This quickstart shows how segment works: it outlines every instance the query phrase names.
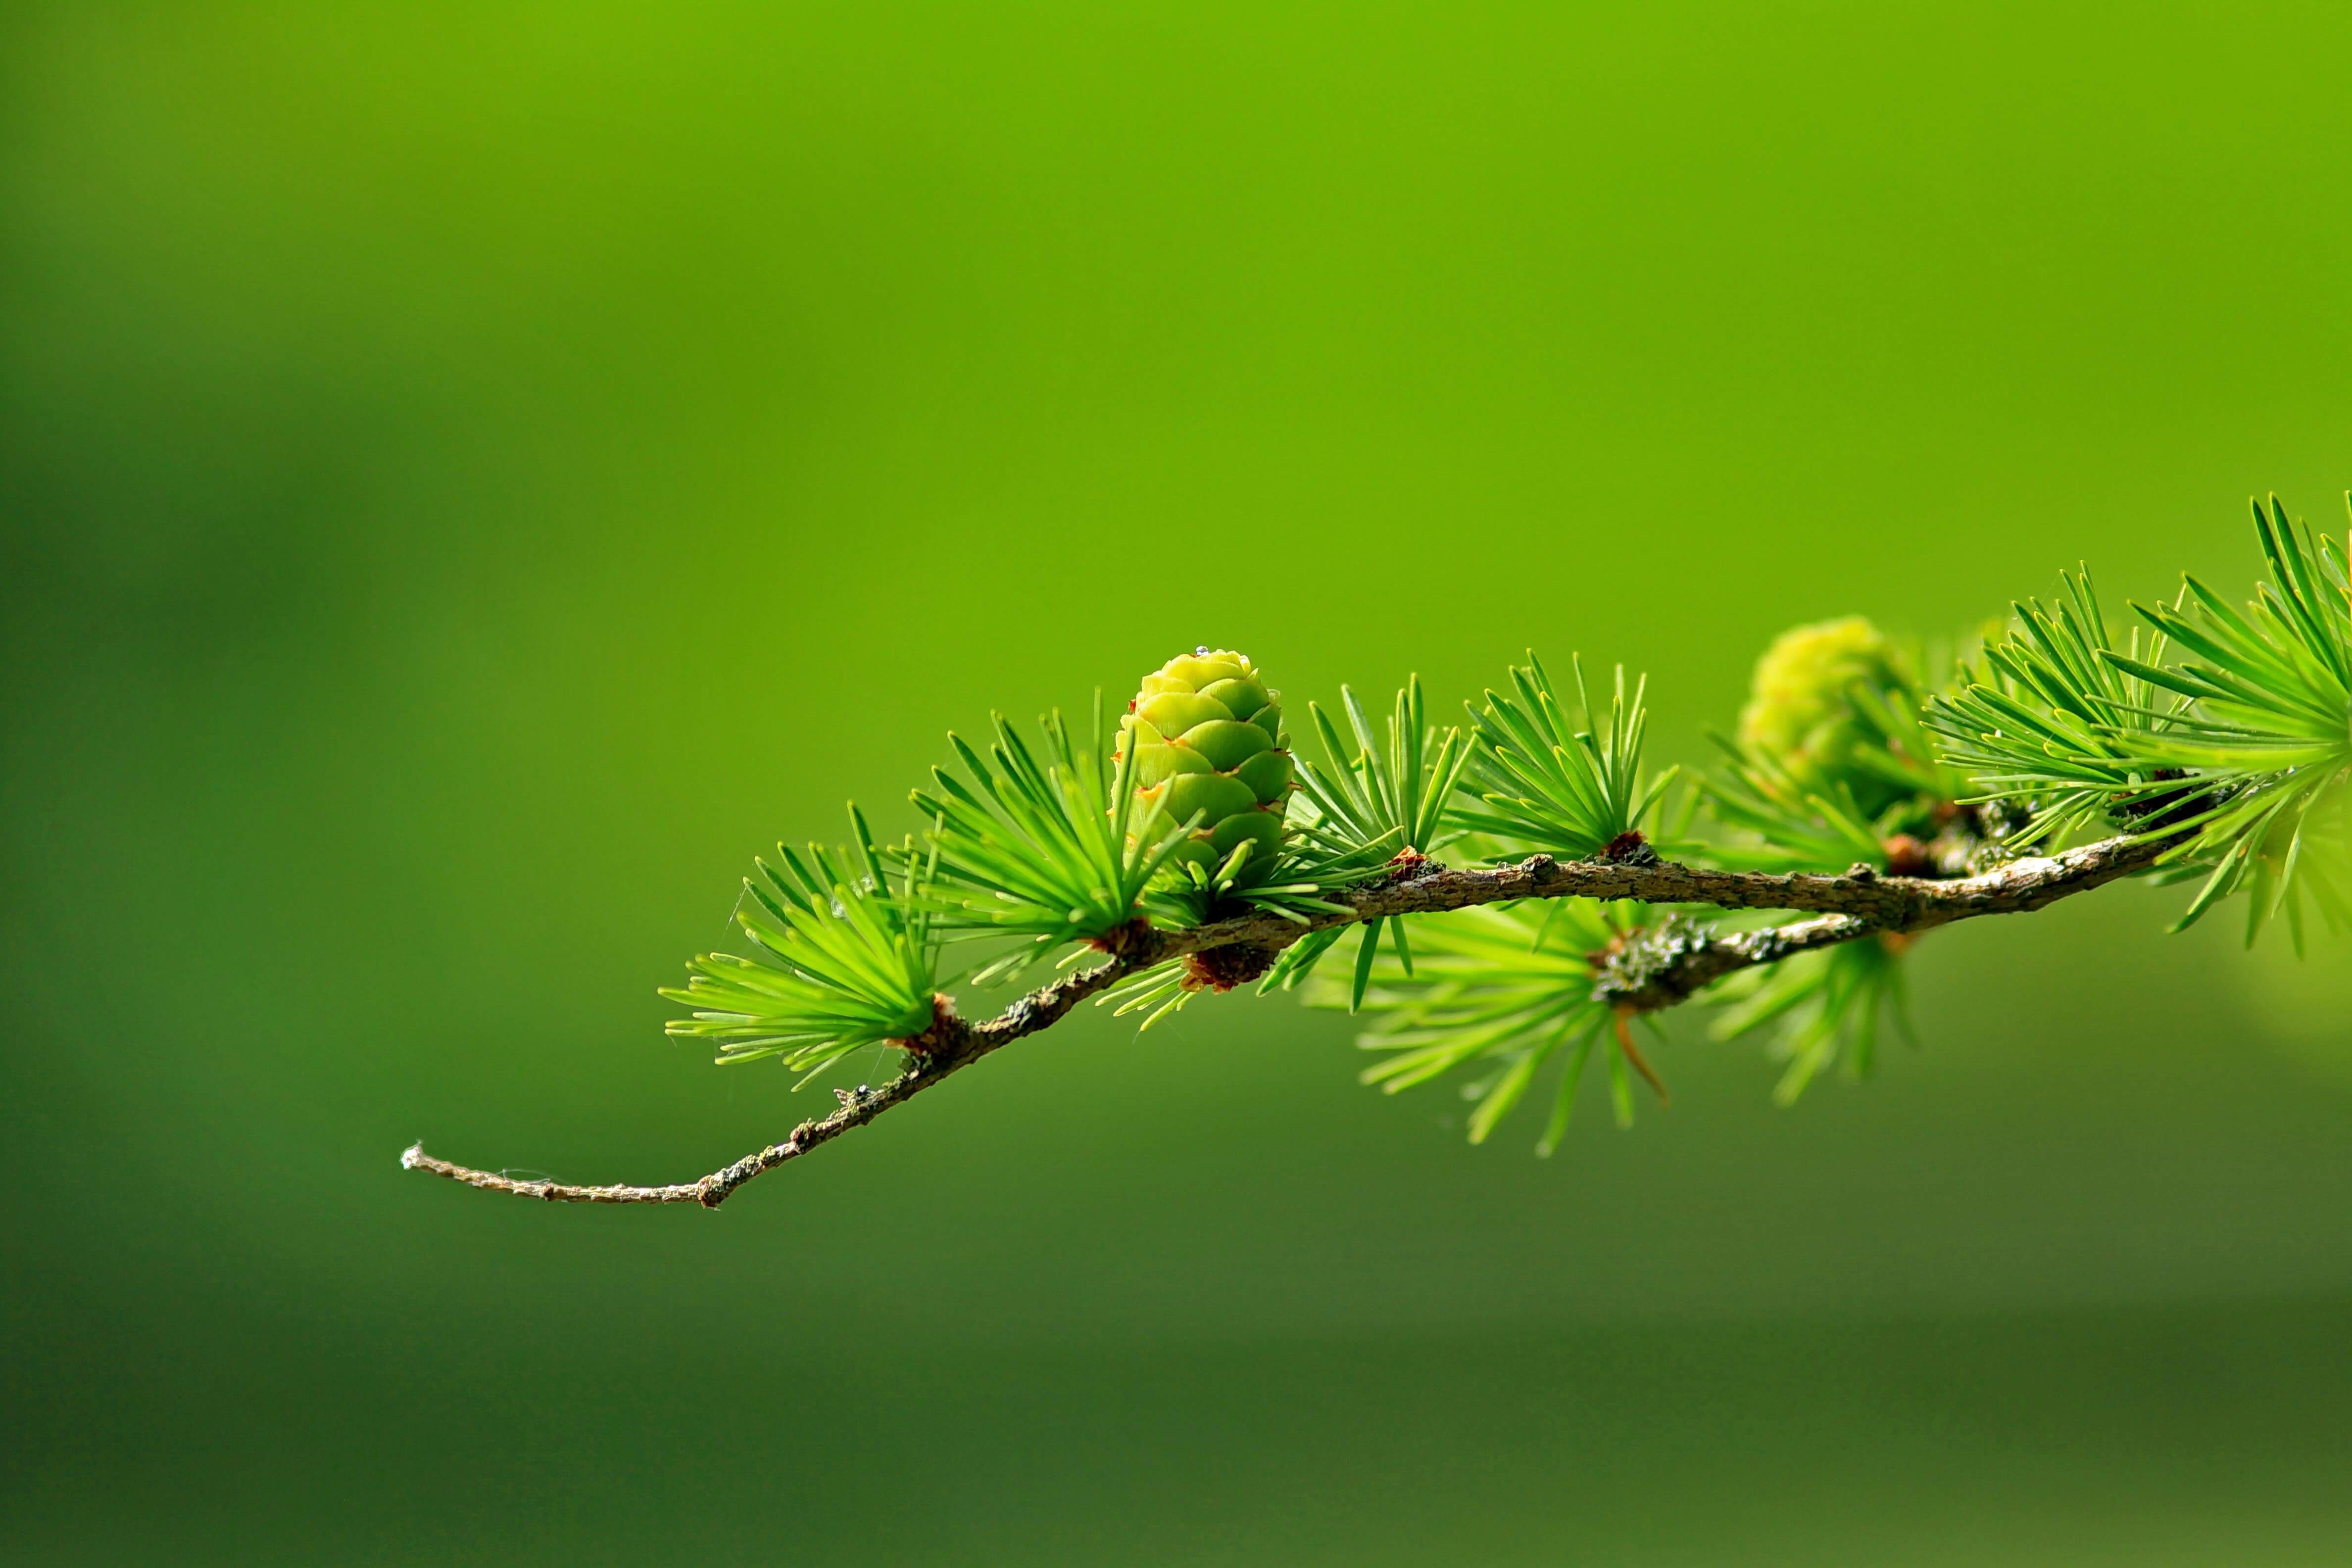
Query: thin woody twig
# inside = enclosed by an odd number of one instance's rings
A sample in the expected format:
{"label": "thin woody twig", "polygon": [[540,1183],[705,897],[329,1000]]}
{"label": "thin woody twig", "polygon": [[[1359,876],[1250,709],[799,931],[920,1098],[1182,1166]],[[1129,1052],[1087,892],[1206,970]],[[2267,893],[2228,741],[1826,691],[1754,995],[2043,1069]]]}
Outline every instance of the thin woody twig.
{"label": "thin woody twig", "polygon": [[1142,965],[1134,958],[1121,953],[1023,996],[996,1019],[974,1026],[957,1016],[947,996],[936,997],[934,1024],[924,1035],[905,1043],[911,1065],[877,1090],[842,1091],[839,1108],[826,1118],[802,1122],[787,1138],[690,1183],[658,1185],[572,1185],[547,1180],[522,1180],[437,1159],[415,1143],[401,1155],[402,1168],[426,1171],[478,1188],[552,1202],[603,1204],[696,1203],[715,1209],[741,1184],[858,1127],[1013,1040],[1051,1026],[1079,1003]]}
{"label": "thin woody twig", "polygon": [[1843,876],[1723,871],[1671,863],[1560,862],[1541,854],[1510,866],[1465,870],[1416,860],[1379,884],[1332,896],[1348,908],[1299,922],[1261,911],[1183,931],[1159,931],[1138,922],[1097,942],[1110,956],[1017,999],[993,1020],[969,1024],[940,996],[931,1027],[906,1042],[908,1068],[876,1089],[845,1092],[834,1114],[799,1124],[786,1139],[690,1183],[648,1186],[571,1184],[514,1178],[444,1161],[412,1144],[400,1163],[478,1188],[546,1201],[598,1204],[692,1203],[714,1209],[742,1184],[857,1128],[1007,1044],[1055,1024],[1080,1002],[1161,960],[1245,944],[1275,952],[1313,931],[1377,919],[1523,900],[1574,897],[1804,912],[1819,918],[1728,935],[1671,920],[1611,960],[1597,994],[1630,1014],[1670,1007],[1732,972],[1874,934],[1908,934],[1980,915],[2025,912],[2148,868],[2166,846],[2159,839],[2114,837],[2049,858],[2021,858],[1979,876],[1946,880],[1878,876],[1861,866]]}

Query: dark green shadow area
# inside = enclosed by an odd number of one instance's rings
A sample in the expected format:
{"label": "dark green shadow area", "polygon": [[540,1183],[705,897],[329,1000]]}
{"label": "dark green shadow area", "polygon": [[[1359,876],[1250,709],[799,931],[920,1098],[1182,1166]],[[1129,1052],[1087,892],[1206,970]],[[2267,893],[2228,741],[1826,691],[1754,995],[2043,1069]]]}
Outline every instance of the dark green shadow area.
{"label": "dark green shadow area", "polygon": [[[803,1347],[649,1339],[574,1312],[530,1333],[455,1309],[405,1325],[417,1344],[467,1328],[469,1343],[399,1366],[363,1420],[320,1391],[352,1387],[355,1348],[308,1327],[219,1347],[197,1367],[169,1354],[71,1369],[90,1405],[23,1479],[39,1510],[15,1536],[22,1561],[744,1563],[775,1561],[1260,1563],[1822,1562],[2322,1563],[2338,1561],[2352,1510],[2338,1482],[2352,1457],[2341,1304],[2273,1303],[1920,1323],[1589,1327],[1580,1331],[1224,1342],[1073,1352],[937,1342],[813,1358]],[[142,1509],[126,1514],[109,1473],[140,1474]],[[2282,1431],[2277,1412],[2309,1403],[2336,1416]]]}

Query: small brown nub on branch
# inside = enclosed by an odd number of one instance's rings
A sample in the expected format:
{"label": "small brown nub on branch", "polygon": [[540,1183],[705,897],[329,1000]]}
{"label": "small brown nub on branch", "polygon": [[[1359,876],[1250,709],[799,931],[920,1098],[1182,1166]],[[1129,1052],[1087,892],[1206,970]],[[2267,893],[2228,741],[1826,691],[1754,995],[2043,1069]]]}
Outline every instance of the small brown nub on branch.
{"label": "small brown nub on branch", "polygon": [[1927,844],[1908,834],[1897,834],[1884,841],[1882,847],[1887,861],[1887,874],[1898,877],[1924,877],[1933,874],[1936,868],[1935,858]]}
{"label": "small brown nub on branch", "polygon": [[1389,885],[1404,884],[1423,876],[1444,870],[1443,865],[1425,857],[1418,848],[1408,846],[1390,860],[1384,868],[1383,881]]}
{"label": "small brown nub on branch", "polygon": [[1139,916],[1125,924],[1087,941],[1088,947],[1115,957],[1123,957],[1134,953],[1158,939],[1159,935],[1145,918]]}
{"label": "small brown nub on branch", "polygon": [[1601,849],[1595,858],[1606,864],[1632,867],[1649,867],[1660,864],[1660,856],[1640,830],[1633,829],[1618,835]]}
{"label": "small brown nub on branch", "polygon": [[1221,994],[1262,977],[1280,955],[1280,950],[1255,944],[1233,944],[1189,953],[1184,957],[1185,984],[1189,989],[1212,989]]}
{"label": "small brown nub on branch", "polygon": [[912,1057],[936,1059],[949,1058],[969,1037],[969,1026],[957,1016],[952,998],[943,992],[933,995],[934,1010],[932,1023],[918,1035],[896,1042]]}

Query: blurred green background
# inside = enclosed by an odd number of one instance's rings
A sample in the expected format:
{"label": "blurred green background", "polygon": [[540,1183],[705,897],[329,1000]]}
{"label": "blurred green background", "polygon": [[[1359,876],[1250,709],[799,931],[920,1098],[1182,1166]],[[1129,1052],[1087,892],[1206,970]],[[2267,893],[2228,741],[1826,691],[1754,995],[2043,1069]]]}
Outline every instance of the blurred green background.
{"label": "blurred green background", "polygon": [[1674,1020],[1674,1108],[1621,1136],[1590,1099],[1561,1156],[1536,1162],[1526,1116],[1474,1151],[1443,1088],[1387,1100],[1358,1088],[1346,1019],[1233,998],[1141,1038],[1094,1013],[709,1213],[546,1208],[398,1173],[404,1144],[583,1180],[688,1178],[779,1135],[811,1107],[773,1064],[721,1072],[659,1032],[683,958],[722,939],[738,874],[775,838],[835,834],[853,794],[888,826],[950,729],[1083,700],[1199,641],[1244,647],[1297,700],[1422,674],[1450,705],[1531,644],[1648,670],[1663,754],[1698,761],[1774,630],[1849,610],[1930,634],[1994,613],[2087,556],[2113,595],[2162,593],[2184,566],[2246,584],[2250,491],[2338,527],[2352,468],[2352,40],[2340,6],[949,7],[20,4],[0,12],[0,846],[6,1285],[0,1555],[18,1563],[2340,1563],[2352,1554],[2352,958],[2239,952],[2229,926],[2159,939],[2176,896],[2129,889],[1936,937],[1917,960],[1922,1048],[1778,1112],[1762,1054]]}

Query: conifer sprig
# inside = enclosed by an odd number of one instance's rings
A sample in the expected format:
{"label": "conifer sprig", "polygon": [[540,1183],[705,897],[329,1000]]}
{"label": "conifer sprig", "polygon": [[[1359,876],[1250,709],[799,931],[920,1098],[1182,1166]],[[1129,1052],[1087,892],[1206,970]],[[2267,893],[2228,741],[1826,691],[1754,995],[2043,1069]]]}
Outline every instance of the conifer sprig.
{"label": "conifer sprig", "polygon": [[2346,899],[2335,844],[2352,776],[2352,599],[2347,599],[2345,561],[2333,541],[2291,521],[2276,498],[2252,509],[2257,540],[2273,575],[2242,610],[2191,576],[2174,605],[2134,605],[2155,635],[2147,647],[2114,646],[2084,574],[2068,579],[2069,601],[2052,613],[2020,608],[2020,628],[1987,658],[1995,675],[1939,705],[1930,721],[1947,738],[1948,760],[1970,771],[1989,798],[2026,801],[2036,814],[2026,842],[2105,826],[2175,840],[2163,858],[2176,876],[2201,872],[2202,883],[2174,929],[2185,929],[2233,892],[2248,892],[2247,942],[2284,909],[2299,947],[2306,898],[2332,925],[2346,922]]}
{"label": "conifer sprig", "polygon": [[2187,704],[2139,673],[2160,665],[2167,648],[2163,634],[2131,626],[2118,647],[2086,567],[2061,576],[2062,595],[2047,608],[2037,599],[2013,605],[2014,625],[2005,637],[1984,648],[1982,668],[1958,689],[1934,699],[1925,721],[1938,737],[1945,762],[1965,773],[1980,799],[2024,802],[2032,818],[2010,841],[2015,850],[2063,840],[2086,830],[2129,826],[2206,789],[2151,758],[2152,739],[2179,722]]}
{"label": "conifer sprig", "polygon": [[2253,508],[2256,533],[2274,581],[2257,584],[2253,601],[2241,612],[2191,575],[2179,607],[2134,606],[2188,657],[2169,668],[2109,658],[2140,679],[2189,700],[2188,709],[2167,729],[2147,736],[2147,755],[2209,781],[2201,809],[2181,821],[2197,832],[2176,854],[2179,861],[2213,867],[2178,925],[2190,925],[2221,899],[2242,889],[2249,894],[2246,941],[2284,907],[2299,948],[2305,895],[2332,925],[2345,921],[2332,833],[2352,784],[2352,597],[2347,597],[2346,564],[2331,539],[2315,539],[2272,497],[2270,516]]}
{"label": "conifer sprig", "polygon": [[1237,853],[1212,871],[1183,863],[1175,868],[1183,879],[1171,889],[1164,883],[1145,900],[1155,923],[1181,930],[1235,908],[1264,910],[1304,928],[1315,915],[1335,912],[1346,907],[1332,901],[1332,894],[1378,878],[1393,851],[1380,842],[1365,845],[1321,832],[1319,825],[1286,822],[1282,843],[1264,872],[1248,862],[1257,852]]}
{"label": "conifer sprig", "polygon": [[1028,940],[974,977],[983,983],[1023,969],[1065,943],[1099,938],[1137,918],[1149,886],[1180,847],[1195,822],[1171,822],[1160,802],[1139,803],[1132,759],[1109,760],[1101,692],[1096,691],[1090,738],[1080,744],[1058,710],[1041,719],[1042,754],[1000,715],[992,716],[996,739],[984,754],[952,733],[949,740],[967,776],[934,768],[932,787],[912,794],[913,805],[929,819],[929,889],[938,930],[949,939],[1015,935]]}
{"label": "conifer sprig", "polygon": [[781,868],[755,859],[758,877],[744,879],[749,904],[738,903],[736,921],[754,946],[754,959],[711,952],[693,959],[687,986],[663,989],[660,994],[695,1008],[691,1016],[668,1022],[670,1036],[716,1041],[722,1064],[780,1056],[795,1073],[808,1075],[866,1046],[919,1036],[933,1023],[937,954],[926,881],[932,868],[901,847],[896,876],[858,809],[850,807],[855,846],[834,851],[812,843],[802,853],[779,845]]}
{"label": "conifer sprig", "polygon": [[1767,752],[1751,750],[1717,736],[1727,757],[1720,772],[1702,776],[1697,786],[1710,815],[1735,836],[1707,847],[1707,858],[1715,864],[1766,871],[1835,871],[1858,863],[1884,871],[1888,858],[1884,837],[1843,784],[1810,787],[1797,777],[1785,760]]}
{"label": "conifer sprig", "polygon": [[[1359,1047],[1385,1056],[1359,1076],[1391,1095],[1474,1064],[1487,1070],[1465,1086],[1470,1142],[1481,1142],[1526,1099],[1549,1064],[1560,1063],[1538,1152],[1550,1155],[1565,1134],[1586,1065],[1596,1046],[1614,1036],[1608,1073],[1617,1121],[1630,1126],[1633,1110],[1628,1064],[1648,1077],[1649,1068],[1619,1026],[1629,1022],[1594,993],[1600,966],[1626,936],[1653,918],[1647,907],[1563,899],[1545,905],[1489,906],[1440,917],[1410,916],[1421,951],[1415,969],[1383,956],[1360,1005],[1374,1020],[1358,1038]],[[1327,976],[1307,990],[1309,1005],[1355,1007],[1350,988]]]}
{"label": "conifer sprig", "polygon": [[[1415,674],[1398,690],[1382,744],[1351,688],[1341,687],[1341,700],[1354,744],[1350,745],[1319,705],[1309,703],[1310,717],[1326,755],[1324,766],[1301,758],[1297,764],[1306,834],[1322,837],[1334,847],[1378,856],[1381,865],[1408,852],[1431,858],[1461,835],[1446,826],[1447,806],[1470,756],[1458,728],[1437,731],[1429,724],[1421,680]],[[1260,983],[1260,992],[1296,986],[1345,934],[1340,928],[1311,933],[1288,949]],[[1360,1001],[1384,928],[1406,973],[1413,965],[1403,921],[1365,921],[1357,952],[1351,995]]]}
{"label": "conifer sprig", "polygon": [[1322,766],[1302,758],[1296,765],[1301,791],[1312,806],[1311,817],[1338,837],[1360,847],[1389,846],[1392,854],[1408,849],[1431,857],[1459,835],[1445,827],[1446,806],[1470,755],[1458,728],[1437,731],[1429,724],[1422,681],[1416,673],[1398,690],[1382,743],[1350,687],[1341,686],[1341,703],[1353,742],[1345,739],[1319,704],[1309,703],[1310,717],[1327,760]]}
{"label": "conifer sprig", "polygon": [[1579,658],[1570,659],[1578,704],[1572,722],[1540,661],[1530,651],[1528,665],[1512,668],[1508,691],[1487,691],[1483,707],[1471,707],[1472,742],[1463,784],[1465,800],[1457,800],[1451,819],[1454,826],[1491,837],[1507,857],[1541,851],[1563,859],[1587,859],[1635,834],[1660,802],[1677,770],[1671,769],[1645,781],[1641,765],[1646,721],[1643,679],[1628,698],[1622,665],[1617,666],[1606,717],[1597,723]]}

